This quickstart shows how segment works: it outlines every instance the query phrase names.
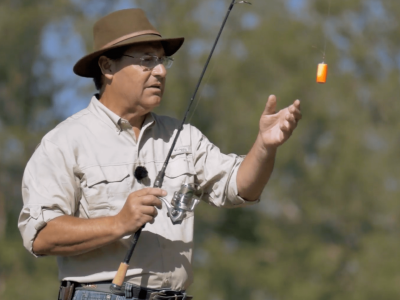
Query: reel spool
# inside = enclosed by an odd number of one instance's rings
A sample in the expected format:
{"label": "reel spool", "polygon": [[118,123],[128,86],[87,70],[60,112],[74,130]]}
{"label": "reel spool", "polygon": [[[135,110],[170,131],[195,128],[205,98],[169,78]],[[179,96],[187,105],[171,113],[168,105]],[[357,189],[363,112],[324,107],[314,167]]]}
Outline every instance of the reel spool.
{"label": "reel spool", "polygon": [[160,198],[166,206],[168,211],[168,215],[170,218],[173,224],[178,224],[182,222],[188,212],[193,212],[195,208],[200,201],[203,195],[203,190],[199,198],[195,195],[197,185],[195,184],[185,183],[181,185],[181,186],[179,191],[175,192],[170,204],[170,202],[165,198],[161,197]]}

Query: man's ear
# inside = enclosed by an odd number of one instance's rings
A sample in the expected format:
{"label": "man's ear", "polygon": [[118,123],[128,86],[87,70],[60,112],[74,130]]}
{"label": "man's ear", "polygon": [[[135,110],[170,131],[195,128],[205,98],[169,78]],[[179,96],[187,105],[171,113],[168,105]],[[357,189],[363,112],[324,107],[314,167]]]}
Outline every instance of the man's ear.
{"label": "man's ear", "polygon": [[112,71],[113,63],[109,58],[105,56],[101,56],[98,60],[98,64],[102,73],[107,79],[112,80],[113,74],[113,69]]}

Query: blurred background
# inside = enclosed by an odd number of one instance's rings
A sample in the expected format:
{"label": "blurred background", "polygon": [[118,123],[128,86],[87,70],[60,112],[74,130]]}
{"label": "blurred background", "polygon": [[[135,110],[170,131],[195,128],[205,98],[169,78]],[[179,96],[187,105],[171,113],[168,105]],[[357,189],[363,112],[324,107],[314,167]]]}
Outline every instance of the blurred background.
{"label": "blurred background", "polygon": [[[259,118],[269,94],[277,94],[280,109],[300,98],[302,102],[303,118],[291,139],[279,149],[275,170],[259,205],[247,209],[225,210],[201,204],[197,210],[194,253],[195,281],[189,291],[196,299],[219,300],[340,300],[397,299],[400,295],[400,169],[397,165],[400,141],[400,32],[399,28],[400,0],[332,0],[330,4],[328,0],[253,0],[253,5],[238,5],[234,8],[200,90],[198,107],[190,121],[226,153],[246,154],[256,137]],[[21,183],[24,167],[44,134],[65,118],[87,106],[95,89],[91,80],[74,76],[72,67],[78,59],[92,50],[92,26],[97,19],[115,10],[136,7],[144,9],[152,22],[164,36],[185,36],[187,41],[175,57],[175,64],[169,71],[167,88],[163,102],[156,112],[181,119],[230,2],[226,0],[146,0],[85,1],[73,0],[0,0],[0,300],[18,299],[43,300],[56,299],[58,289],[57,268],[53,257],[36,259],[25,250],[17,227],[17,219],[22,206]],[[327,84],[315,84],[317,63],[322,62],[324,44],[329,71]]]}

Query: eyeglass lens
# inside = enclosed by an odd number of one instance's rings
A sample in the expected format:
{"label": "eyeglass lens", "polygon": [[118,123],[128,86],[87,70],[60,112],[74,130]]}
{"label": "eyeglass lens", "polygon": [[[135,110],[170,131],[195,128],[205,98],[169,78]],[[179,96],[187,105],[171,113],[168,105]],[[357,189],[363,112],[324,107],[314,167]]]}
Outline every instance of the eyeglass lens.
{"label": "eyeglass lens", "polygon": [[141,66],[149,69],[153,69],[155,67],[159,64],[163,64],[167,69],[171,67],[173,63],[173,59],[170,57],[160,57],[148,55],[147,55],[140,58],[141,62]]}

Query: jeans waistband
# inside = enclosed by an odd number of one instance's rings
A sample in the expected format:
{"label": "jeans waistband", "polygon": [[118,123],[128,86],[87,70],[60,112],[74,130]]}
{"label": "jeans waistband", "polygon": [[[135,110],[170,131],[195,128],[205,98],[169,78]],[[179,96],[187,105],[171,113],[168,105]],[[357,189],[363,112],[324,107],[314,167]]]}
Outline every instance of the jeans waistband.
{"label": "jeans waistband", "polygon": [[[125,299],[151,300],[190,300],[194,298],[192,296],[186,295],[185,291],[175,291],[167,289],[154,289],[142,287],[128,282],[124,282],[123,287]],[[84,283],[80,283],[74,282],[75,288],[77,290],[81,290],[99,292],[103,293],[112,294],[111,289],[110,291],[111,282],[106,281],[104,282]]]}

